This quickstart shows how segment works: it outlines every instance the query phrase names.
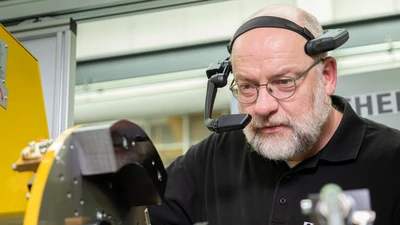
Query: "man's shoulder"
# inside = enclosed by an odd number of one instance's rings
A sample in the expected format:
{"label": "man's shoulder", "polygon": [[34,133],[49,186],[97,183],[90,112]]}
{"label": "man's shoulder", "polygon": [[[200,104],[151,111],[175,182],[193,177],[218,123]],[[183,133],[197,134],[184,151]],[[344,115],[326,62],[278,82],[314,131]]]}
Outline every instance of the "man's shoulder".
{"label": "man's shoulder", "polygon": [[214,154],[216,150],[222,152],[227,151],[231,151],[234,149],[243,149],[243,146],[246,145],[246,140],[244,135],[241,130],[236,130],[238,131],[234,131],[219,133],[213,133],[195,145],[194,145],[189,149],[188,153],[191,152],[198,154]]}
{"label": "man's shoulder", "polygon": [[245,148],[246,144],[246,140],[244,135],[242,131],[233,131],[229,132],[219,133],[214,133],[209,136],[198,143],[190,147],[188,151],[183,155],[177,158],[173,163],[168,166],[167,171],[170,173],[184,168],[185,171],[192,174],[203,173],[206,168],[212,167],[212,165],[224,163],[243,157],[246,152]]}
{"label": "man's shoulder", "polygon": [[368,148],[372,149],[376,152],[384,153],[388,151],[393,151],[400,152],[400,131],[396,129],[375,121],[364,118],[366,125],[366,129],[364,137],[364,142]]}
{"label": "man's shoulder", "polygon": [[400,149],[400,131],[396,129],[382,123],[357,115],[348,102],[343,97],[337,96],[333,96],[332,100],[334,107],[344,115],[341,124],[342,129],[340,131],[345,132],[347,136],[352,137],[353,135],[362,137],[362,147],[369,149],[372,148],[399,149]]}
{"label": "man's shoulder", "polygon": [[366,127],[366,135],[367,135],[371,137],[379,137],[383,138],[384,137],[389,138],[393,138],[398,142],[400,142],[400,132],[399,130],[384,124],[365,118],[363,118],[367,126]]}

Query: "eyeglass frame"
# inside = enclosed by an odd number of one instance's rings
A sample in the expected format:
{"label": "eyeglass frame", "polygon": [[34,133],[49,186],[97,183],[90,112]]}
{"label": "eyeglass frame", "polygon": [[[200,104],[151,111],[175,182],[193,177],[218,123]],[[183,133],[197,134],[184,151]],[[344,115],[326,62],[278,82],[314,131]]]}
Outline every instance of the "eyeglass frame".
{"label": "eyeglass frame", "polygon": [[[297,89],[296,81],[303,77],[304,76],[319,63],[324,61],[324,58],[318,58],[320,59],[316,59],[313,64],[304,71],[294,77],[287,76],[283,75],[281,76],[275,77],[269,81],[267,83],[263,84],[256,85],[248,83],[243,83],[244,84],[248,84],[254,87],[256,87],[255,88],[257,92],[255,100],[251,102],[243,102],[238,99],[238,97],[236,97],[233,91],[233,86],[240,84],[242,83],[235,84],[234,85],[235,80],[232,80],[232,82],[229,88],[233,96],[240,102],[244,104],[251,104],[257,101],[259,95],[259,91],[261,86],[265,86],[268,93],[273,97],[277,99],[287,99],[293,96],[295,93]],[[294,89],[292,94],[287,97],[281,98],[279,98],[275,96],[271,93],[270,92],[267,87],[270,82],[280,77],[286,77],[292,80],[293,80],[294,85]]]}

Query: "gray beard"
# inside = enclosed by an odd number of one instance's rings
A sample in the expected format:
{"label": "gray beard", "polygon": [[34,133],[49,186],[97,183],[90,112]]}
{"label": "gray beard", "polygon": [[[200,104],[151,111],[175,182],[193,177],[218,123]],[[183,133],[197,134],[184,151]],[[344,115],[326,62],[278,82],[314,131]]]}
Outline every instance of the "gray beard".
{"label": "gray beard", "polygon": [[[306,112],[308,113],[299,118],[291,118],[287,115],[273,116],[266,118],[258,116],[254,116],[250,124],[243,130],[248,142],[256,152],[265,158],[273,160],[289,160],[308,153],[319,138],[321,130],[328,118],[331,108],[331,98],[325,94],[322,79],[318,79],[317,89],[314,93],[313,109]],[[284,124],[292,128],[292,132],[288,134],[277,133],[269,134],[263,134],[258,128],[262,126],[267,121],[274,125]]]}

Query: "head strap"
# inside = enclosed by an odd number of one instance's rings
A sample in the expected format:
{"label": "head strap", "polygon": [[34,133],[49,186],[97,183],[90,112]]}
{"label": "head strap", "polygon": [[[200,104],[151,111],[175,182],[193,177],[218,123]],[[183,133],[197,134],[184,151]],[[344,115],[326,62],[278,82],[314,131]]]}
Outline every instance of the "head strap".
{"label": "head strap", "polygon": [[267,27],[280,28],[287,29],[295,32],[299,34],[309,41],[315,38],[312,34],[307,28],[303,27],[301,27],[295,23],[289,20],[283,18],[270,16],[259,16],[261,17],[256,17],[248,21],[239,27],[239,28],[235,33],[228,46],[227,46],[229,54],[230,52],[231,54],[233,44],[237,37],[250,30],[257,28]]}

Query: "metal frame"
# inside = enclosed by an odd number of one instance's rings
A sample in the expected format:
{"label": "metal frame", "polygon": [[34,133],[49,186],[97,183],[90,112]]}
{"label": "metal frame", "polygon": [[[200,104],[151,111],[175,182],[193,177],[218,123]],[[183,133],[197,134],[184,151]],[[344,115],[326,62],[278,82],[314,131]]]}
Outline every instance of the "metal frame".
{"label": "metal frame", "polygon": [[[31,40],[37,40],[42,38],[55,37],[56,43],[56,65],[52,65],[55,69],[55,74],[45,74],[41,73],[42,80],[49,79],[50,75],[54,82],[54,87],[47,87],[43,84],[43,92],[45,93],[45,97],[47,116],[49,126],[50,138],[57,138],[62,132],[73,125],[74,101],[74,94],[76,71],[76,22],[70,19],[57,20],[49,19],[40,22],[24,24],[21,24],[17,26],[7,27],[7,28],[22,44]],[[51,105],[50,103],[55,104],[52,109],[47,108],[47,105]],[[48,51],[44,45],[42,51]],[[39,63],[40,65],[40,59],[38,59]]]}
{"label": "metal frame", "polygon": [[8,95],[8,90],[5,83],[6,83],[6,71],[8,52],[8,47],[6,42],[0,38],[0,106],[1,106],[5,109],[7,109]]}
{"label": "metal frame", "polygon": [[87,0],[83,1],[79,0],[71,0],[66,4],[60,4],[60,0],[45,0],[39,1],[25,0],[21,0],[17,3],[18,0],[14,0],[13,3],[0,3],[0,14],[2,17],[0,20],[3,24],[15,24],[28,19],[36,18],[50,15],[55,18],[72,18],[76,21],[89,20],[95,20],[107,18],[119,17],[123,15],[142,13],[145,11],[156,11],[180,7],[217,2],[226,1],[228,0],[155,0],[151,1],[135,0]]}

